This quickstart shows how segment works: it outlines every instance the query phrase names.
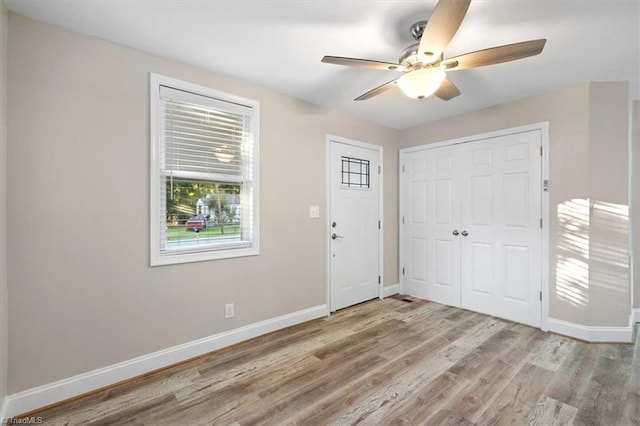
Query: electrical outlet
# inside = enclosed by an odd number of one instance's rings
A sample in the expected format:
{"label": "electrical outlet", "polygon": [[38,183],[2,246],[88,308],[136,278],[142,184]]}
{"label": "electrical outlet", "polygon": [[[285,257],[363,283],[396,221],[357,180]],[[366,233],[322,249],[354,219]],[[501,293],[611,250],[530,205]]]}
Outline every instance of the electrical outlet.
{"label": "electrical outlet", "polygon": [[232,303],[230,303],[225,305],[225,319],[229,319],[234,317],[234,304]]}

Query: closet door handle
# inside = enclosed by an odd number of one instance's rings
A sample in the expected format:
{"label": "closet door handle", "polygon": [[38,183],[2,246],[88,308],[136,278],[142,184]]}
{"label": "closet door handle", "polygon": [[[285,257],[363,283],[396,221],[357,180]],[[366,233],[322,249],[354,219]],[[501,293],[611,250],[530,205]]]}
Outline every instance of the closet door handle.
{"label": "closet door handle", "polygon": [[457,230],[453,230],[452,233],[454,236],[458,236],[459,235],[459,231],[456,229]]}
{"label": "closet door handle", "polygon": [[466,237],[468,234],[469,233],[465,230],[463,230],[461,234]]}

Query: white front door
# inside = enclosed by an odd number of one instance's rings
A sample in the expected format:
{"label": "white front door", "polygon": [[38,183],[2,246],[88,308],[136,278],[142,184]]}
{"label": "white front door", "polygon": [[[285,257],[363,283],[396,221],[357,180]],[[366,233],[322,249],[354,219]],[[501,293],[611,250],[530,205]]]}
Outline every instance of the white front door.
{"label": "white front door", "polygon": [[379,150],[332,141],[330,141],[330,225],[328,230],[330,245],[330,309],[333,311],[378,297],[379,273]]}
{"label": "white front door", "polygon": [[405,293],[442,303],[465,308],[535,326],[540,326],[541,314],[540,292],[542,279],[541,266],[541,134],[539,130],[532,130],[458,144],[408,151],[403,156],[403,173],[401,181],[403,220],[401,241],[404,267],[403,283]]}

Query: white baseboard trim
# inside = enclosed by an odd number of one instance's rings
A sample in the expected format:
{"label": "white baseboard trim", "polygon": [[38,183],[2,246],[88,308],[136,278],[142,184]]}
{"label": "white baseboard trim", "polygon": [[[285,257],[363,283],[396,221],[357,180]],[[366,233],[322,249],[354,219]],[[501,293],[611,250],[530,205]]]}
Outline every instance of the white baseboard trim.
{"label": "white baseboard trim", "polygon": [[48,384],[7,396],[2,406],[4,410],[2,416],[7,417],[15,416],[83,394],[168,366],[271,332],[328,315],[328,305],[324,304],[310,308],[252,324],[145,355]]}
{"label": "white baseboard trim", "polygon": [[2,402],[0,405],[0,424],[4,424],[3,420],[7,418],[8,416],[8,399],[5,395],[5,397],[3,397]]}
{"label": "white baseboard trim", "polygon": [[[620,327],[602,326],[586,326],[565,321],[552,318],[548,318],[548,331],[590,342],[607,342],[628,343],[633,342],[633,332],[634,328],[632,322],[627,326]],[[633,314],[630,318],[632,320]]]}
{"label": "white baseboard trim", "polygon": [[383,289],[382,294],[383,292],[383,298],[389,297],[396,294],[399,294],[400,287],[399,283],[388,286],[384,286]]}

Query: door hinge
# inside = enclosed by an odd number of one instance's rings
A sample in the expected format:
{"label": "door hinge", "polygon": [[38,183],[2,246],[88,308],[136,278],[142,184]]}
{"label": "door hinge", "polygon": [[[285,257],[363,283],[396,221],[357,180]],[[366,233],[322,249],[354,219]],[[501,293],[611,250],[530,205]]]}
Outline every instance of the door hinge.
{"label": "door hinge", "polygon": [[542,230],[543,226],[543,221],[541,218],[539,224],[540,222],[540,227]]}
{"label": "door hinge", "polygon": [[405,167],[406,166],[402,165],[402,170],[403,174],[405,171]]}
{"label": "door hinge", "polygon": [[406,223],[405,222],[405,219],[403,215],[402,217],[402,224]]}
{"label": "door hinge", "polygon": [[549,192],[550,186],[549,180],[547,179],[546,178],[543,182],[543,191],[545,192]]}
{"label": "door hinge", "polygon": [[381,229],[381,222],[382,221],[378,220],[378,229]]}
{"label": "door hinge", "polygon": [[543,154],[543,148],[544,147],[540,146],[540,150],[539,153],[540,151],[540,156],[544,155]]}
{"label": "door hinge", "polygon": [[405,275],[405,269],[403,266],[402,271],[402,275]]}
{"label": "door hinge", "polygon": [[382,283],[381,282],[381,278],[382,277],[378,276],[378,284]]}
{"label": "door hinge", "polygon": [[381,166],[378,166],[378,174],[381,174]]}
{"label": "door hinge", "polygon": [[540,290],[539,295],[539,300],[542,301],[542,293]]}

